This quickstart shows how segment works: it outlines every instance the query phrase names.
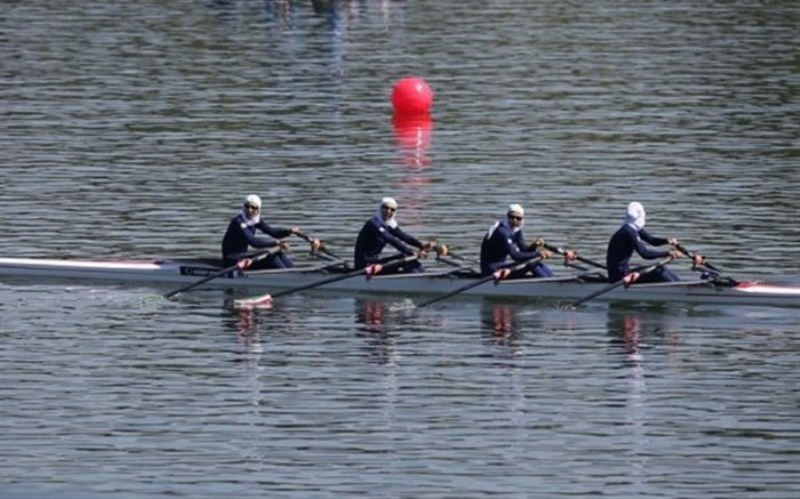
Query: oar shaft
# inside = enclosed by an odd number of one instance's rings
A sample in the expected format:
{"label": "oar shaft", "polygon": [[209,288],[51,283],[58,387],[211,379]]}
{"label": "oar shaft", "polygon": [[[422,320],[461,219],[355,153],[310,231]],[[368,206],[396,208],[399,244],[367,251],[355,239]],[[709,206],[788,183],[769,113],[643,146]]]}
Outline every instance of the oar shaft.
{"label": "oar shaft", "polygon": [[582,272],[589,272],[590,270],[589,268],[582,265],[577,264],[573,262],[567,262],[565,265],[569,267],[573,268]]}
{"label": "oar shaft", "polygon": [[[313,282],[309,284],[272,294],[272,298],[275,298],[322,286],[350,278],[365,274],[367,270],[366,268],[361,268],[353,271],[338,275],[318,281]],[[383,265],[383,269],[389,269],[417,259],[417,255],[412,255],[399,260],[395,260]]]}
{"label": "oar shaft", "polygon": [[[329,250],[327,248],[325,244],[321,244],[319,249],[317,250],[317,254],[322,257],[325,255],[337,260],[342,260],[339,257]],[[296,235],[310,244],[314,239],[304,233],[299,232]]]}
{"label": "oar shaft", "polygon": [[602,264],[586,258],[582,257],[579,255],[575,258],[579,261],[596,267],[602,269],[607,269],[607,267],[606,266]]}
{"label": "oar shaft", "polygon": [[575,302],[572,305],[573,308],[577,307],[600,295],[604,294],[625,284],[627,279],[635,272],[642,274],[650,273],[672,261],[672,257],[668,257],[655,264],[637,271],[630,272],[621,279],[601,289],[591,293]]}
{"label": "oar shaft", "polygon": [[457,289],[434,298],[428,300],[418,305],[417,304],[417,308],[422,308],[446,299],[453,296],[475,287],[479,286],[495,278],[493,274],[458,288]]}
{"label": "oar shaft", "polygon": [[301,232],[296,233],[297,236],[309,243],[312,241],[312,238],[309,236]]}
{"label": "oar shaft", "polygon": [[364,273],[365,269],[358,269],[358,270],[345,273],[321,280],[310,283],[306,285],[279,292],[272,294],[272,297],[275,298],[310,289],[346,279],[357,276]]}
{"label": "oar shaft", "polygon": [[[602,264],[581,256],[577,254],[576,260],[602,269],[606,269],[606,266]],[[566,250],[560,247],[550,245],[546,243],[544,246],[547,250],[563,255],[566,253]]]}
{"label": "oar shaft", "polygon": [[445,256],[437,257],[440,258],[448,257],[460,260],[464,260],[463,256],[461,256],[458,254],[454,253],[448,249],[447,253]]}
{"label": "oar shaft", "polygon": [[463,260],[465,259],[461,256],[452,252],[447,245],[442,244],[437,242],[430,248],[438,253],[443,249],[441,248],[446,248],[446,254],[437,256],[438,259],[442,259],[444,257],[450,257],[459,260]]}
{"label": "oar shaft", "polygon": [[[209,275],[193,283],[168,293],[163,296],[168,299],[179,294],[199,286],[216,278],[236,270],[239,266],[239,262],[238,262],[215,273]],[[254,254],[249,258],[254,262],[265,258],[280,251],[280,246],[276,246],[269,249]]]}
{"label": "oar shaft", "polygon": [[461,268],[464,266],[463,262],[460,262],[455,259],[445,256],[438,256],[437,255],[436,260],[452,266]]}
{"label": "oar shaft", "polygon": [[625,283],[625,279],[624,278],[612,284],[594,292],[588,295],[573,303],[571,307],[577,307],[587,302],[596,297],[613,290]]}
{"label": "oar shaft", "polygon": [[[425,307],[446,299],[495,279],[494,273],[479,279],[477,281],[467,284],[447,293],[428,300],[416,306],[419,308]],[[542,257],[536,257],[506,268],[511,272],[513,272],[521,270],[529,265],[536,264],[542,260]]]}
{"label": "oar shaft", "polygon": [[205,277],[200,280],[188,285],[168,293],[163,296],[168,299],[173,297],[179,294],[199,286],[213,279],[233,271],[237,269],[239,263],[225,268],[215,273],[209,275]]}
{"label": "oar shaft", "polygon": [[[676,247],[680,252],[689,257],[693,259],[695,258],[696,254],[692,252],[680,244],[677,244]],[[718,268],[709,263],[704,261],[703,265],[709,269],[716,272],[720,272]]]}
{"label": "oar shaft", "polygon": [[341,265],[345,263],[344,261],[338,258],[333,256],[323,249],[321,249],[316,251],[312,251],[312,255],[317,256],[322,259],[331,262],[337,262]]}

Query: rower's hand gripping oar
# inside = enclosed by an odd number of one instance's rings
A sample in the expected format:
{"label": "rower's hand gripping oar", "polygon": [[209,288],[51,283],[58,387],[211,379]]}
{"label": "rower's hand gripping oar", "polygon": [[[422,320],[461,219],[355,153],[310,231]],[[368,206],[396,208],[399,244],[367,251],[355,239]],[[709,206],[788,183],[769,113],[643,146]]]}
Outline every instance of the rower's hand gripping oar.
{"label": "rower's hand gripping oar", "polygon": [[342,261],[343,260],[329,250],[325,244],[325,243],[318,239],[309,236],[301,232],[297,232],[296,235],[307,242],[311,245],[311,254],[319,256],[329,260],[333,259]]}
{"label": "rower's hand gripping oar", "polygon": [[513,272],[521,270],[530,265],[539,263],[544,257],[536,257],[506,268],[500,269],[489,275],[447,293],[418,304],[416,308],[422,308],[451,297],[463,292],[481,285],[492,280],[497,283],[501,280],[506,278]]}
{"label": "rower's hand gripping oar", "polygon": [[675,248],[682,253],[692,259],[692,263],[693,267],[702,266],[707,268],[715,272],[719,273],[720,271],[717,267],[707,262],[705,257],[699,254],[692,252],[680,244],[676,244]]}
{"label": "rower's hand gripping oar", "polygon": [[211,274],[203,278],[196,282],[163,295],[164,298],[171,299],[179,294],[199,286],[214,279],[234,271],[246,268],[255,262],[264,259],[279,252],[283,249],[279,244],[268,249],[255,253],[247,258],[243,258],[239,260],[234,264],[219,271]]}
{"label": "rower's hand gripping oar", "polygon": [[447,263],[446,256],[458,260],[464,260],[464,258],[451,252],[448,245],[440,243],[435,240],[430,240],[422,245],[418,250],[422,252],[419,257],[424,258],[431,251],[435,251],[437,255],[435,259]]}
{"label": "rower's hand gripping oar", "polygon": [[[436,260],[443,263],[456,267],[463,268],[464,266],[463,262],[464,258],[451,252],[449,246],[438,242],[433,242],[426,246],[436,251]],[[428,251],[430,250],[423,246],[423,251]]]}
{"label": "rower's hand gripping oar", "polygon": [[[606,269],[605,265],[581,256],[576,253],[574,258],[579,261],[598,268]],[[566,256],[568,250],[542,242],[544,248],[555,253]]]}
{"label": "rower's hand gripping oar", "polygon": [[594,298],[611,291],[621,286],[625,285],[626,287],[631,285],[643,275],[652,272],[665,265],[671,262],[674,258],[669,256],[652,265],[636,271],[630,272],[619,280],[601,289],[591,293],[571,304],[569,308],[576,308]]}

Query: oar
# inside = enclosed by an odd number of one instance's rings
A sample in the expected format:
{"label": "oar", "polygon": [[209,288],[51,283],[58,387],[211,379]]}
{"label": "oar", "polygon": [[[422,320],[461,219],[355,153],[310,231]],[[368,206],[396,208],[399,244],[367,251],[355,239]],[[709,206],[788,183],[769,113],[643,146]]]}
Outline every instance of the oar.
{"label": "oar", "polygon": [[345,265],[346,262],[327,253],[322,251],[312,251],[312,255],[321,259],[332,263],[336,265]]}
{"label": "oar", "polygon": [[[676,247],[679,251],[693,260],[694,260],[696,254],[692,252],[680,244],[677,244]],[[718,268],[709,263],[706,262],[704,257],[702,265],[715,272],[722,272]]]}
{"label": "oar", "polygon": [[[165,298],[170,299],[179,294],[199,286],[209,281],[238,269],[241,263],[245,259],[241,259],[236,263],[219,271],[202,278],[198,281],[163,295]],[[280,246],[275,246],[268,249],[257,252],[248,257],[252,262],[255,262],[277,253],[281,250]]]}
{"label": "oar", "polygon": [[[565,262],[565,266],[578,270],[582,272],[587,272],[587,273],[592,270],[585,266],[571,262]],[[598,274],[600,274],[599,271]]]}
{"label": "oar", "polygon": [[[326,285],[332,283],[361,275],[366,273],[369,267],[355,270],[310,283],[305,285],[278,292],[274,294],[261,296],[258,300],[266,300],[267,297],[276,298]],[[391,261],[382,265],[383,269],[390,269],[415,260],[419,257],[416,254]]]}
{"label": "oar", "polygon": [[[339,260],[343,260],[329,250],[325,244],[321,242],[320,247],[315,253],[324,258],[324,254],[334,259]],[[309,243],[314,239],[309,236],[299,231],[296,235],[304,240]]]}
{"label": "oar", "polygon": [[436,259],[438,261],[454,267],[463,268],[465,267],[463,261],[458,261],[458,259],[451,258],[446,256],[437,256]]}
{"label": "oar", "polygon": [[639,270],[630,272],[619,280],[599,290],[595,291],[571,304],[571,308],[575,308],[589,301],[590,300],[615,289],[625,284],[630,284],[634,279],[633,278],[636,274],[641,275],[652,272],[672,261],[673,257],[667,257],[657,263]]}
{"label": "oar", "polygon": [[475,262],[466,262],[459,258],[459,259],[450,258],[446,256],[437,255],[436,260],[437,261],[448,265],[454,267],[451,271],[444,273],[447,275],[455,273],[461,271],[468,271],[473,274],[477,274],[478,273],[474,270]]}
{"label": "oar", "polygon": [[[473,263],[466,262],[466,259],[459,255],[454,253],[445,245],[436,242],[433,248],[437,253],[436,261],[444,263],[451,266],[456,267],[453,272],[460,270],[465,270],[467,269],[472,270]],[[446,248],[446,252],[441,251],[442,246]]]}
{"label": "oar", "polygon": [[[450,257],[459,260],[464,260],[464,258],[450,251],[450,248],[445,245],[436,242],[432,249],[437,251],[437,259],[441,259],[444,257]],[[446,255],[440,255],[440,247],[446,247],[447,250]]]}
{"label": "oar", "polygon": [[[606,266],[600,263],[594,261],[587,258],[582,257],[579,255],[576,256],[576,260],[602,269],[606,269]],[[553,246],[549,244],[545,243],[544,245],[545,249],[556,253],[562,255],[566,254],[566,250],[560,247]]]}
{"label": "oar", "polygon": [[[503,277],[498,277],[497,273],[501,271],[497,271],[474,282],[467,284],[452,291],[421,303],[417,305],[417,308],[422,308],[446,299],[463,292],[481,285],[494,279],[500,280]],[[507,268],[511,273],[522,269],[531,264],[535,264],[542,260],[542,257],[536,257]]]}

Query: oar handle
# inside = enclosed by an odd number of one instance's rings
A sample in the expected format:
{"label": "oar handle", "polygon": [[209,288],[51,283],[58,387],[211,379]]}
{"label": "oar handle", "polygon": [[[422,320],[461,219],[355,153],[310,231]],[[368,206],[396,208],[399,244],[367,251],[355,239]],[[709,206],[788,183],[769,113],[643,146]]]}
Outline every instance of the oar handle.
{"label": "oar handle", "polygon": [[[320,246],[316,253],[322,255],[323,253],[337,260],[342,260],[342,259],[329,250],[325,244],[320,239]],[[302,232],[298,232],[296,235],[307,242],[310,243],[315,239]]]}
{"label": "oar handle", "polygon": [[[453,266],[460,267],[464,265],[465,258],[459,255],[454,253],[450,250],[449,246],[436,242],[432,248],[437,253],[436,260]],[[445,254],[442,254],[441,248],[446,248]]]}
{"label": "oar handle", "polygon": [[[437,252],[437,258],[441,258],[447,256],[459,260],[464,260],[464,258],[454,253],[450,250],[449,246],[441,243],[435,240],[429,251],[432,250]],[[441,255],[440,251],[442,247],[445,247],[447,251],[445,255]]]}
{"label": "oar handle", "polygon": [[[577,254],[576,260],[602,269],[608,269],[605,265],[583,257]],[[565,249],[545,243],[544,245],[545,249],[556,253],[562,255],[566,253]]]}
{"label": "oar handle", "polygon": [[[695,260],[696,254],[692,252],[679,243],[675,247],[682,253],[687,256]],[[716,272],[721,272],[718,268],[707,262],[706,262],[704,257],[703,261],[703,265],[709,269]]]}

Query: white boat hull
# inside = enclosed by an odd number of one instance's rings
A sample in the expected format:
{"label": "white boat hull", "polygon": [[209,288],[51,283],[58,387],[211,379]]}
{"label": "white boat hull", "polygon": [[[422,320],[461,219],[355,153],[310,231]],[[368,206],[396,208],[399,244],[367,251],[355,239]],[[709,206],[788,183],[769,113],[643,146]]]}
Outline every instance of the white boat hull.
{"label": "white boat hull", "polygon": [[[99,261],[16,258],[0,258],[0,277],[20,280],[65,279],[86,282],[102,281],[133,284],[186,286],[219,271],[220,267],[199,260]],[[619,287],[595,299],[609,301],[662,302],[687,302],[711,304],[758,305],[800,307],[800,287],[749,282],[734,285],[704,281],[674,283],[638,284],[628,288]],[[463,277],[456,277],[446,272],[373,277],[368,280],[361,276],[336,281],[317,288],[328,291],[404,294],[444,294],[476,281]],[[463,296],[502,297],[574,301],[606,287],[607,283],[589,282],[575,278],[502,280],[497,286],[491,281],[464,291]],[[335,275],[312,268],[298,268],[289,270],[235,271],[202,284],[202,288],[246,288],[256,292],[270,292],[307,285]]]}

